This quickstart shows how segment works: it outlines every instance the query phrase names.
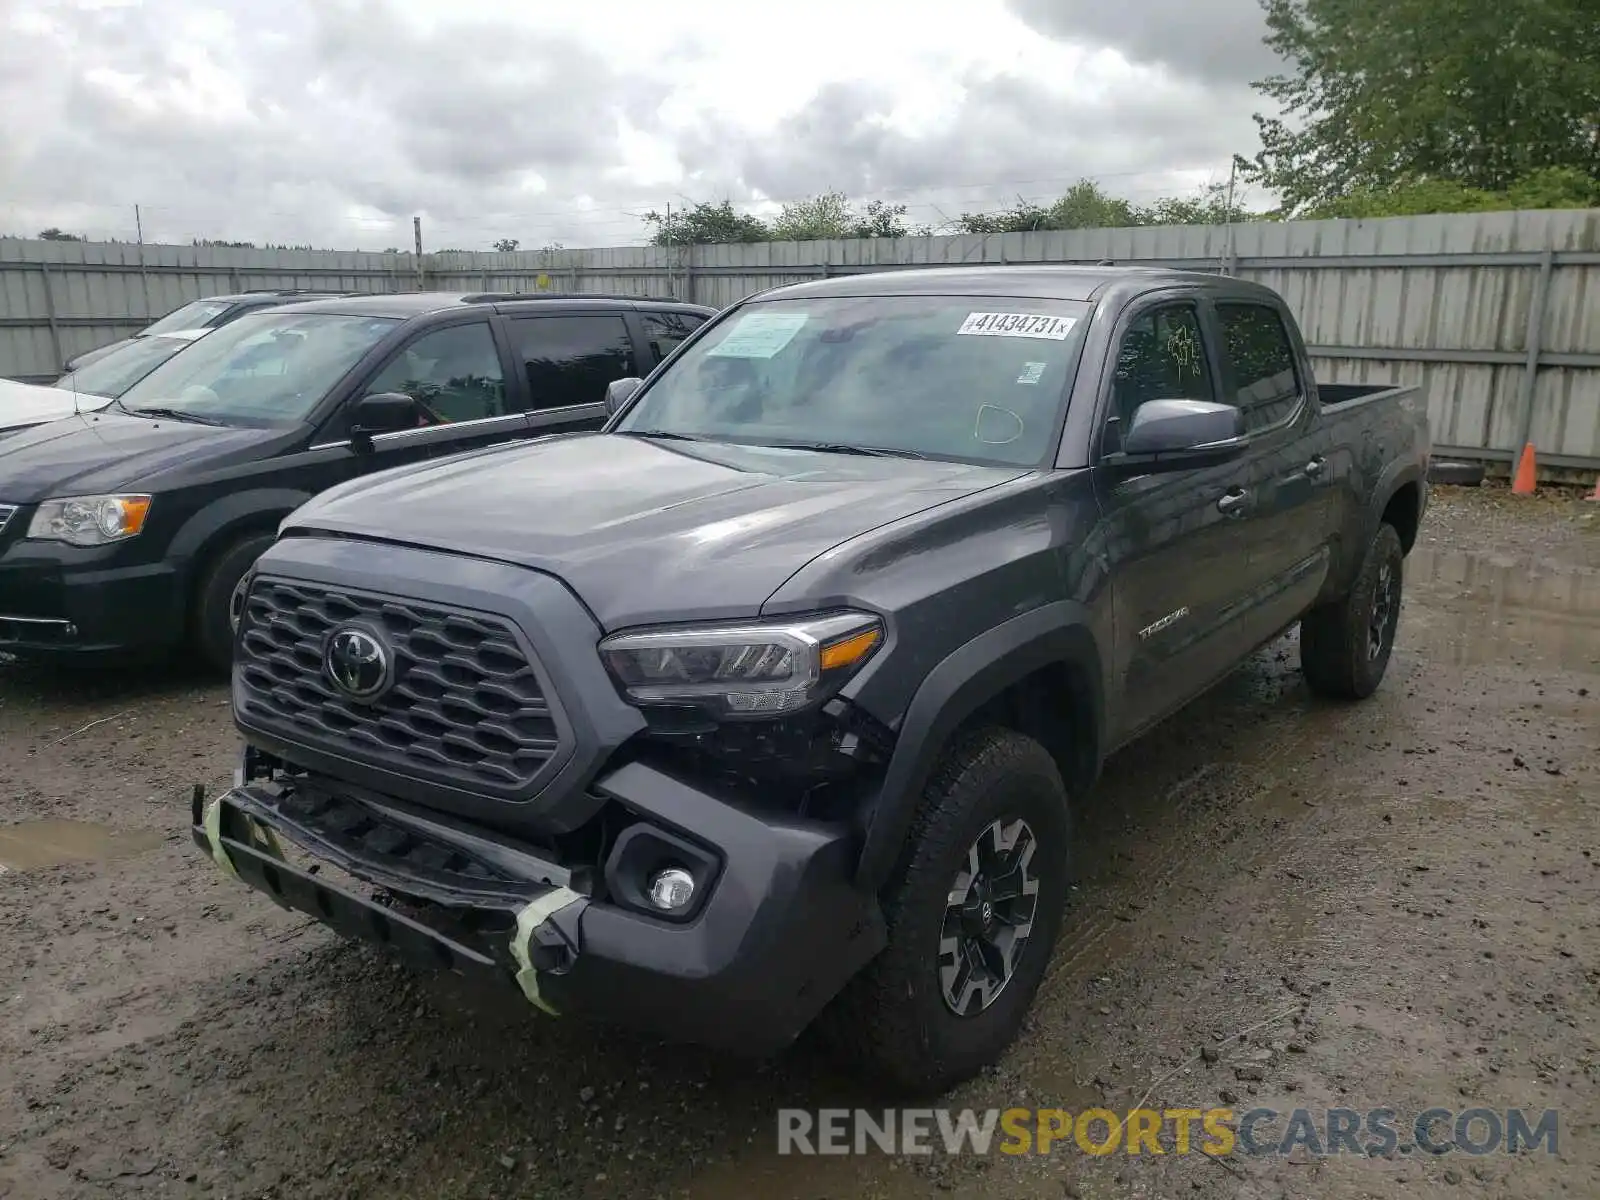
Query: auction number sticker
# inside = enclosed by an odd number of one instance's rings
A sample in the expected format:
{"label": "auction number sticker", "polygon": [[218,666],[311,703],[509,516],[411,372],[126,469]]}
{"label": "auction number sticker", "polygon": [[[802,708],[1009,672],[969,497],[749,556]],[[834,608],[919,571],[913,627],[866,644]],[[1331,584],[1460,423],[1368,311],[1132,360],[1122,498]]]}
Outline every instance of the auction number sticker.
{"label": "auction number sticker", "polygon": [[770,359],[787,346],[809,320],[807,313],[748,313],[743,315],[724,339],[706,353],[711,357],[726,357],[756,359]]}
{"label": "auction number sticker", "polygon": [[1035,314],[992,312],[971,312],[956,333],[963,335],[1019,337],[1062,341],[1066,339],[1076,322],[1076,318]]}

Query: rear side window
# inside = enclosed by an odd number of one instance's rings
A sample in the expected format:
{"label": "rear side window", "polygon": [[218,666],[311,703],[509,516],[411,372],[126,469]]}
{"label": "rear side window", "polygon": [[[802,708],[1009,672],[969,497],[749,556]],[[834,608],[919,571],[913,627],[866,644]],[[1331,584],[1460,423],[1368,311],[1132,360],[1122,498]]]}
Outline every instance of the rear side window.
{"label": "rear side window", "polygon": [[640,314],[648,343],[655,363],[659,363],[696,329],[706,319],[698,315],[668,311],[645,311]]}
{"label": "rear side window", "polygon": [[586,314],[569,316],[540,316],[511,319],[510,328],[515,351],[523,363],[530,395],[528,408],[533,411],[603,403],[608,383],[636,374],[633,348],[621,315]]}
{"label": "rear side window", "polygon": [[1292,415],[1299,403],[1300,391],[1294,352],[1280,316],[1275,309],[1263,305],[1231,303],[1217,305],[1225,352],[1224,374],[1231,401],[1244,410],[1247,428],[1254,430],[1269,427]]}

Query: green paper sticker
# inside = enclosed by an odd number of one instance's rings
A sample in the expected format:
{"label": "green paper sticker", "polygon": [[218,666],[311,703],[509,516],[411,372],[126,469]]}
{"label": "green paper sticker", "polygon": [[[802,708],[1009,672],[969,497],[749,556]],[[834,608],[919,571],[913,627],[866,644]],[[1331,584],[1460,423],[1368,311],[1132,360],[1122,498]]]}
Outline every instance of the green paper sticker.
{"label": "green paper sticker", "polygon": [[753,359],[770,359],[788,345],[809,320],[808,313],[749,313],[742,316],[723,340],[708,352],[708,357],[727,357]]}

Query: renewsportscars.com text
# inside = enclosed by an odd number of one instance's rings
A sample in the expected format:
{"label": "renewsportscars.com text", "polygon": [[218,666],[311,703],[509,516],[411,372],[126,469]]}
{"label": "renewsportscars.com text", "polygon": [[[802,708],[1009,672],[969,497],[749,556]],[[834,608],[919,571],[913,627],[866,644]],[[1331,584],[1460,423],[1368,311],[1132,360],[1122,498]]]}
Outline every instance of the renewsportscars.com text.
{"label": "renewsportscars.com text", "polygon": [[1408,1118],[1388,1107],[1275,1110],[1268,1108],[1136,1108],[1121,1113],[1100,1107],[1081,1110],[1016,1108],[1003,1109],[778,1110],[778,1153],[803,1155],[896,1154],[1044,1154],[1060,1151],[1102,1156],[1112,1154],[1286,1156],[1298,1148],[1315,1157],[1342,1154],[1369,1156],[1404,1153],[1485,1155],[1540,1150],[1559,1153],[1559,1122],[1556,1110],[1429,1107]]}

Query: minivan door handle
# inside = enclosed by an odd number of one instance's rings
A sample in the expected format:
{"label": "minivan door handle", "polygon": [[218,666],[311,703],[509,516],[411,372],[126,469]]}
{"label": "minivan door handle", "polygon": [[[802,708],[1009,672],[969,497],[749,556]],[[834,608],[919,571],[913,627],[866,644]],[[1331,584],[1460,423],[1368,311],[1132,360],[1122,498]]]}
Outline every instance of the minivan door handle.
{"label": "minivan door handle", "polygon": [[1229,516],[1237,516],[1242,515],[1249,499],[1249,493],[1242,489],[1235,489],[1221,496],[1216,503],[1217,510]]}
{"label": "minivan door handle", "polygon": [[1310,460],[1305,466],[1304,470],[1307,476],[1315,478],[1321,475],[1325,468],[1326,460],[1322,455],[1318,455]]}

